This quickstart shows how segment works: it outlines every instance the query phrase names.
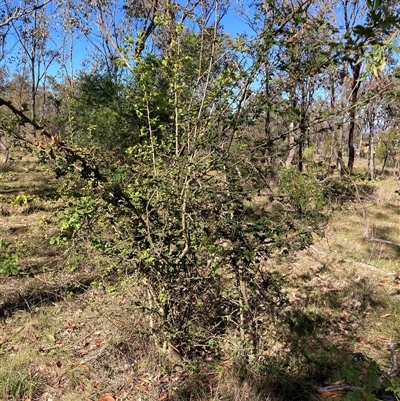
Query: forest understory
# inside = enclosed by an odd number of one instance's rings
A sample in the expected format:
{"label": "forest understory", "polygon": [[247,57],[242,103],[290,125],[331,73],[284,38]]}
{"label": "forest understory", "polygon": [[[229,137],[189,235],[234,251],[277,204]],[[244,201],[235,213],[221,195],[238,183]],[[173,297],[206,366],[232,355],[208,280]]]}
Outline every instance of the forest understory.
{"label": "forest understory", "polygon": [[253,1],[197,0],[3,0],[0,18],[0,401],[310,401],[340,399],[347,401],[400,401],[400,262],[400,0],[257,0]]}
{"label": "forest understory", "polygon": [[400,209],[399,182],[390,175],[366,183],[372,188],[369,196],[339,204],[320,236],[315,236],[313,245],[302,251],[287,254],[275,254],[263,262],[270,273],[281,276],[283,292],[287,300],[274,317],[260,316],[258,356],[245,355],[242,351],[238,332],[231,329],[226,332],[215,349],[187,359],[172,351],[166,352],[156,346],[147,317],[137,306],[137,296],[142,290],[133,271],[107,270],[100,255],[70,255],[48,242],[58,229],[56,217],[60,202],[54,195],[58,182],[49,178],[45,165],[39,165],[34,157],[28,154],[13,160],[0,171],[2,261],[0,285],[0,356],[0,400],[66,400],[97,400],[107,395],[117,400],[276,400],[363,399],[368,394],[378,400],[397,400],[400,383],[394,366],[399,338],[400,284]]}

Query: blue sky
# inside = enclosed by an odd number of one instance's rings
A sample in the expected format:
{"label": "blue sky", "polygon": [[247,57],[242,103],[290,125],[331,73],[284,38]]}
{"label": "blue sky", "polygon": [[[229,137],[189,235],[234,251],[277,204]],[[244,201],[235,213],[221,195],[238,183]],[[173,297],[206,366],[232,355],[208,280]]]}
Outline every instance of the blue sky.
{"label": "blue sky", "polygon": [[[71,47],[70,39],[66,46],[63,46],[63,38],[62,25],[59,19],[56,27],[51,33],[54,42],[49,45],[62,50],[68,58],[72,48],[73,62],[67,64],[68,73],[71,73],[71,67],[74,74],[83,68],[88,68],[83,65],[84,60],[91,60],[90,50],[94,46],[81,34],[75,33],[73,37],[73,46]],[[221,23],[223,30],[233,37],[240,33],[248,32],[251,37],[252,33],[247,25],[245,18],[251,19],[251,14],[250,2],[246,0],[239,2],[240,0],[230,1],[228,11]],[[8,47],[14,51],[10,54],[16,55],[18,50],[16,45],[18,43],[16,35],[9,32],[7,39]],[[62,75],[66,73],[65,68],[60,68],[60,64],[55,64],[48,70],[52,76],[58,73]],[[56,6],[52,3],[48,3],[47,13],[51,16],[56,15],[61,9]],[[9,69],[17,69],[21,67],[21,63],[17,64],[20,58],[16,56],[17,63],[9,58]],[[241,8],[245,13],[244,17],[239,15],[236,8]],[[96,33],[96,20],[91,23],[94,33]],[[340,12],[336,11],[336,17],[340,19]],[[186,0],[179,0],[186,4]],[[16,5],[20,0],[15,0]],[[119,0],[121,4],[124,0]],[[88,20],[83,22],[87,24]]]}
{"label": "blue sky", "polygon": [[[246,32],[249,29],[244,20],[236,11],[239,5],[236,1],[230,3],[227,14],[224,16],[221,24],[223,28],[223,31],[227,33],[233,37],[240,33]],[[74,69],[80,69],[85,58],[87,58],[89,52],[92,47],[91,43],[87,41],[87,39],[82,36],[78,36],[74,48]]]}

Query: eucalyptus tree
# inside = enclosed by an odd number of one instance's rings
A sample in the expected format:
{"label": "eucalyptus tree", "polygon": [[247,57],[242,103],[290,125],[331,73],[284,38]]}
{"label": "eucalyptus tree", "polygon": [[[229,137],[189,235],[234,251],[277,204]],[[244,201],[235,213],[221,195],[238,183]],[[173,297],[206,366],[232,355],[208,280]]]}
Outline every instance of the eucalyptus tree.
{"label": "eucalyptus tree", "polygon": [[96,70],[105,68],[110,73],[115,72],[115,68],[122,65],[132,73],[135,63],[135,58],[140,58],[143,52],[151,52],[162,47],[163,43],[171,39],[166,38],[172,31],[165,26],[165,20],[175,20],[175,14],[188,13],[182,16],[182,23],[196,6],[196,2],[190,2],[184,6],[169,0],[153,0],[127,1],[111,0],[90,2],[85,0],[69,0],[65,5],[63,16],[65,26],[78,32],[90,43],[88,50],[89,56],[86,60],[86,65]]}
{"label": "eucalyptus tree", "polygon": [[382,74],[380,78],[380,84],[388,89],[384,95],[379,98],[376,107],[379,111],[379,118],[374,122],[378,124],[376,143],[376,155],[382,163],[381,172],[384,173],[387,165],[395,165],[396,161],[399,157],[400,153],[400,138],[399,131],[400,123],[399,102],[399,73],[397,68],[391,73]]}
{"label": "eucalyptus tree", "polygon": [[[31,116],[35,118],[37,108],[36,101],[39,86],[43,81],[43,72],[40,68],[43,64],[43,43],[41,43],[46,35],[42,23],[40,28],[39,16],[46,14],[46,7],[50,2],[50,0],[43,1],[29,0],[23,1],[5,0],[0,11],[0,45],[1,49],[0,60],[10,70],[18,66],[30,64],[30,76],[28,79],[31,83],[30,94],[30,102]],[[9,150],[5,138],[15,132],[16,124],[10,122],[10,117],[6,115],[2,119],[0,128],[3,134],[3,138],[1,142],[1,146],[5,152],[5,157],[4,162],[8,162]],[[20,92],[20,99],[26,95],[21,93],[24,88],[21,86],[18,91],[14,93],[14,102],[16,99],[15,94]],[[14,76],[12,82],[16,82],[16,71],[12,71]],[[20,106],[29,104],[24,101],[17,103]],[[27,70],[23,66],[21,72],[24,76]],[[17,48],[18,44],[21,46],[19,55]],[[4,89],[1,95],[5,95]],[[31,24],[31,28],[26,27]]]}
{"label": "eucalyptus tree", "polygon": [[[357,112],[363,103],[359,99],[360,89],[363,84],[365,75],[371,64],[366,63],[370,57],[374,58],[374,73],[378,76],[378,68],[383,70],[385,63],[385,53],[390,48],[381,45],[397,33],[399,23],[398,10],[398,4],[396,0],[388,2],[374,1],[342,0],[340,4],[343,15],[343,26],[339,39],[341,44],[339,48],[343,65],[343,70],[346,75],[344,82],[347,86],[346,91],[347,95],[348,121],[348,162],[347,166],[350,174],[353,170],[355,154],[354,141],[357,119]],[[378,55],[379,60],[375,60]]]}
{"label": "eucalyptus tree", "polygon": [[3,59],[10,49],[7,45],[10,40],[10,29],[13,23],[31,15],[45,6],[50,0],[41,3],[27,2],[18,2],[14,0],[4,0],[2,8],[0,10],[0,44],[1,50],[0,57],[0,61]]}
{"label": "eucalyptus tree", "polygon": [[370,179],[375,179],[375,163],[376,147],[378,140],[379,134],[386,132],[391,127],[394,122],[388,113],[386,108],[388,99],[391,95],[392,89],[392,84],[387,82],[391,79],[385,73],[378,77],[371,75],[364,81],[364,87],[360,95],[369,100],[359,112],[360,140],[359,148],[361,153],[365,154],[361,156],[368,158],[368,171]]}
{"label": "eucalyptus tree", "polygon": [[[331,127],[333,134],[330,142],[335,150],[338,168],[343,171],[344,165],[342,149],[344,136],[347,136],[348,160],[348,168],[351,173],[354,162],[354,144],[359,110],[366,99],[359,99],[359,92],[369,65],[369,59],[377,57],[376,49],[392,35],[396,28],[396,4],[392,1],[389,6],[385,3],[354,0],[344,0],[338,2],[298,1],[271,1],[255,3],[254,7],[258,11],[250,18],[249,25],[254,31],[259,45],[252,47],[254,64],[259,65],[260,77],[264,93],[256,98],[264,100],[265,132],[268,139],[263,143],[271,145],[271,132],[275,131],[276,136],[288,139],[288,153],[284,164],[289,165],[295,160],[301,170],[301,154],[305,138],[313,134],[309,127],[321,126],[324,121]],[[312,105],[315,101],[313,93],[330,105],[320,116],[313,113],[313,121],[309,120]],[[277,129],[272,129],[273,116],[277,117],[279,110],[284,113],[289,130],[279,134]],[[383,61],[374,69],[383,68]],[[280,100],[276,93],[284,94]],[[272,85],[279,87],[273,91]]]}
{"label": "eucalyptus tree", "polygon": [[303,169],[303,150],[305,145],[309,143],[318,122],[321,117],[312,112],[312,106],[321,91],[321,77],[328,66],[332,64],[332,51],[329,45],[332,27],[329,23],[329,9],[325,4],[312,1],[269,1],[267,2],[257,2],[254,6],[256,11],[247,21],[254,35],[247,38],[257,80],[260,84],[253,99],[260,111],[259,115],[263,116],[265,137],[258,146],[264,148],[267,165],[271,165],[273,159],[282,161],[288,167],[296,160],[298,170]]}
{"label": "eucalyptus tree", "polygon": [[[51,14],[55,14],[55,5],[48,1],[36,0],[23,0],[23,7],[26,9],[32,7],[32,12],[26,15],[21,19],[11,21],[12,32],[18,47],[18,57],[21,62],[21,67],[29,72],[29,80],[31,85],[29,111],[30,109],[30,117],[35,120],[38,116],[43,114],[43,110],[39,113],[38,107],[43,107],[46,101],[45,97],[46,89],[46,80],[49,69],[54,63],[59,55],[59,49],[51,42],[52,38],[53,21]],[[39,102],[39,95],[41,98]]]}

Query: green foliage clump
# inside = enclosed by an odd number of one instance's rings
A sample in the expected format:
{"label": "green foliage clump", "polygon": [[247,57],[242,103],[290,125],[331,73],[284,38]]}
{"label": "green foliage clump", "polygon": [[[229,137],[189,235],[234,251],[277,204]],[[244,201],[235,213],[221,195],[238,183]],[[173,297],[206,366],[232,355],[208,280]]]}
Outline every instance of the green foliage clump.
{"label": "green foliage clump", "polygon": [[30,194],[20,194],[16,196],[15,196],[11,203],[13,205],[18,205],[20,206],[29,204],[33,202],[37,202],[39,199],[38,197]]}
{"label": "green foliage clump", "polygon": [[[199,69],[196,85],[193,75],[193,61],[177,44],[162,58],[146,58],[137,63],[130,98],[137,117],[145,121],[140,128],[140,140],[132,143],[117,162],[110,152],[97,157],[106,178],[102,181],[82,179],[78,196],[64,211],[60,236],[52,241],[89,244],[95,251],[100,252],[134,271],[145,292],[138,297],[138,303],[150,316],[150,329],[160,343],[171,344],[184,355],[193,356],[213,347],[230,326],[240,332],[243,345],[247,350],[257,351],[258,313],[274,314],[285,302],[279,275],[271,275],[261,264],[274,249],[307,246],[312,239],[310,226],[317,225],[316,217],[323,205],[323,199],[313,180],[292,170],[282,173],[283,188],[296,210],[283,216],[257,215],[250,209],[244,207],[245,199],[251,196],[255,189],[244,185],[241,172],[249,171],[245,155],[230,152],[224,145],[226,132],[219,128],[226,123],[224,109],[234,95],[235,76],[224,71],[212,81]],[[74,169],[64,168],[64,174],[72,174]],[[184,46],[190,45],[191,41],[184,37]],[[79,187],[79,181],[75,178],[71,184]],[[169,84],[159,85],[155,76],[160,80]],[[218,72],[211,67],[210,76]],[[292,186],[293,173],[296,185]],[[164,97],[166,89],[170,95]]]}
{"label": "green foliage clump", "polygon": [[15,275],[19,273],[19,267],[18,269],[19,259],[18,254],[13,249],[11,245],[0,239],[0,276],[8,276]]}
{"label": "green foliage clump", "polygon": [[389,379],[389,383],[385,390],[392,393],[398,398],[400,397],[400,378],[396,377],[392,377]]}
{"label": "green foliage clump", "polygon": [[396,129],[389,129],[389,130],[380,134],[378,143],[376,147],[376,155],[378,159],[383,163],[383,166],[393,166],[395,162],[395,158],[400,152],[400,132]]}
{"label": "green foliage clump", "polygon": [[341,203],[346,200],[354,198],[355,194],[355,190],[354,183],[350,177],[346,175],[339,177],[329,177],[325,182],[324,188],[323,190],[324,196],[329,202],[334,203]]}
{"label": "green foliage clump", "polygon": [[62,127],[63,134],[74,146],[94,149],[98,152],[114,151],[120,154],[126,147],[137,140],[139,134],[138,119],[135,112],[132,108],[129,100],[124,92],[124,87],[119,78],[102,72],[96,72],[91,74],[81,73],[76,84],[78,93],[66,106],[56,118],[56,124]]}
{"label": "green foliage clump", "polygon": [[288,201],[295,211],[305,218],[309,217],[314,218],[318,216],[323,210],[325,203],[325,199],[323,191],[323,187],[316,177],[310,174],[303,173],[299,171],[294,167],[283,167],[280,172],[280,191],[287,197]]}

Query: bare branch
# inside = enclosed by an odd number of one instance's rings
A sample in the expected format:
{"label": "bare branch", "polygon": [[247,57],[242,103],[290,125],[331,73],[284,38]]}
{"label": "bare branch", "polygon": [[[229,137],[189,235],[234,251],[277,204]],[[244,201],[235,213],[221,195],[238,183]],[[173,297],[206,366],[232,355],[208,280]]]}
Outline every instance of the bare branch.
{"label": "bare branch", "polygon": [[31,8],[27,9],[22,9],[18,8],[18,7],[13,10],[9,10],[9,14],[4,20],[0,22],[0,28],[7,26],[14,21],[17,20],[22,17],[30,14],[44,7],[49,3],[51,2],[51,0],[47,0],[42,4],[36,5]]}
{"label": "bare branch", "polygon": [[330,385],[332,386],[320,387],[315,387],[317,393],[321,393],[320,394],[328,392],[344,391],[348,391],[363,390],[361,387],[357,387],[348,385]]}
{"label": "bare branch", "polygon": [[370,238],[369,241],[377,242],[385,244],[392,245],[399,247],[400,247],[400,243],[395,242],[393,241],[385,240],[377,238]]}

